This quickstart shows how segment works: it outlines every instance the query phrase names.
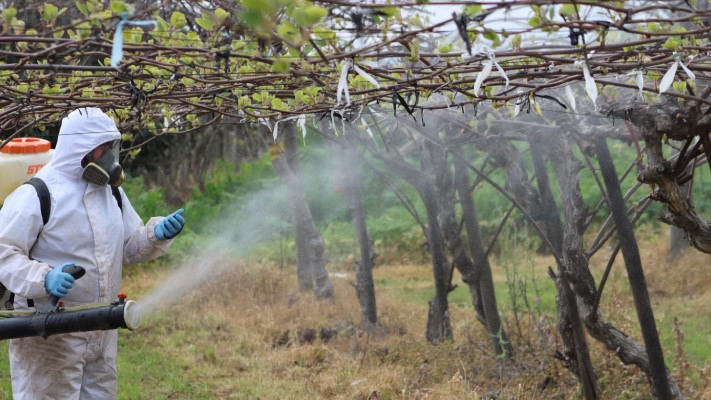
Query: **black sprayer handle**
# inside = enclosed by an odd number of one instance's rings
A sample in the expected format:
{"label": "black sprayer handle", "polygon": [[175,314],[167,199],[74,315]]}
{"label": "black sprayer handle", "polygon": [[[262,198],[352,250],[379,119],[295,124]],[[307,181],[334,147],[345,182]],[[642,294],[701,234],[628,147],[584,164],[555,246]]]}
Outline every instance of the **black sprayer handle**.
{"label": "black sprayer handle", "polygon": [[[82,278],[86,272],[85,268],[75,265],[65,267],[62,271],[69,274],[76,279]],[[52,306],[56,306],[59,300],[59,297],[54,295],[49,295],[49,301]]]}

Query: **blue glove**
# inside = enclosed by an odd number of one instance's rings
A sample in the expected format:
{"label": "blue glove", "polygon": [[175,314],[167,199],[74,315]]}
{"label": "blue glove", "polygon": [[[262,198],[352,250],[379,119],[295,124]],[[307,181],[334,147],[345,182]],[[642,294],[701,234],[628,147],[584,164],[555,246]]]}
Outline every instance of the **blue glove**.
{"label": "blue glove", "polygon": [[45,289],[51,294],[61,298],[67,295],[69,290],[73,288],[75,279],[75,278],[62,270],[66,267],[74,266],[74,263],[66,263],[61,266],[53,268],[47,273],[45,280]]}
{"label": "blue glove", "polygon": [[185,223],[185,220],[182,215],[184,213],[184,209],[180,209],[175,212],[164,218],[159,224],[155,226],[154,231],[156,238],[160,240],[166,240],[171,239],[178,235],[181,231]]}

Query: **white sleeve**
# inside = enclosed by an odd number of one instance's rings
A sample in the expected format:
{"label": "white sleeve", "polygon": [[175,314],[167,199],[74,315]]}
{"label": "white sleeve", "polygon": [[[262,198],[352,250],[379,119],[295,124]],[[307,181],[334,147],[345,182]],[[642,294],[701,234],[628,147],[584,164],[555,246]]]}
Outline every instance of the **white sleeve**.
{"label": "white sleeve", "polygon": [[0,281],[8,290],[25,298],[39,298],[47,295],[44,284],[46,275],[50,270],[50,266],[44,263],[30,259],[30,252],[43,226],[39,201],[35,189],[29,185],[22,185],[6,199],[0,213]]}
{"label": "white sleeve", "polygon": [[122,210],[124,226],[124,244],[123,261],[125,265],[129,265],[151,260],[166,254],[173,240],[159,240],[155,237],[154,228],[164,218],[160,217],[152,217],[145,226],[140,217],[132,206],[122,189],[120,189],[122,196]]}

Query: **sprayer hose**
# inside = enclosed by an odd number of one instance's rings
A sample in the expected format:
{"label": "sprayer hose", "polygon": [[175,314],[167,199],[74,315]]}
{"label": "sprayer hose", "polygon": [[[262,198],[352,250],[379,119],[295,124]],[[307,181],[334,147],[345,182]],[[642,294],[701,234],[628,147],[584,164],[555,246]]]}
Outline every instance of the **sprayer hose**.
{"label": "sprayer hose", "polygon": [[[23,317],[30,316],[36,314],[37,310],[4,310],[0,312],[0,319],[5,318],[19,317]],[[69,307],[65,307],[61,310],[66,311],[78,311],[87,309],[91,309],[99,307],[109,306],[113,303],[91,303],[77,306]]]}

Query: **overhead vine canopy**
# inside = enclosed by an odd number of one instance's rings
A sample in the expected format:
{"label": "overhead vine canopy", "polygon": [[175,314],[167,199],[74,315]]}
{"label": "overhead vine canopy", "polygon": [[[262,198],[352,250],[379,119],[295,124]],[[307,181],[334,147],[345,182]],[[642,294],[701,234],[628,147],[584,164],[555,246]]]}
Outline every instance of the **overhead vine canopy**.
{"label": "overhead vine canopy", "polygon": [[[650,105],[670,97],[704,109],[711,105],[711,86],[705,86],[711,69],[710,56],[711,10],[693,0],[647,1],[540,0],[439,2],[423,0],[364,3],[338,0],[146,1],[133,6],[121,1],[80,0],[69,2],[59,0],[45,3],[13,2],[3,7],[0,43],[0,127],[3,138],[56,121],[63,112],[81,106],[97,106],[114,110],[120,129],[128,135],[145,130],[156,134],[187,131],[229,116],[245,121],[277,121],[304,116],[338,115],[346,119],[379,102],[398,113],[422,114],[431,109],[490,102],[495,106],[510,106],[512,114],[523,106],[536,109],[541,98],[567,108],[603,96],[614,98],[616,87],[632,88]],[[567,96],[552,96],[550,89],[566,87]],[[574,93],[570,84],[582,82]]]}

